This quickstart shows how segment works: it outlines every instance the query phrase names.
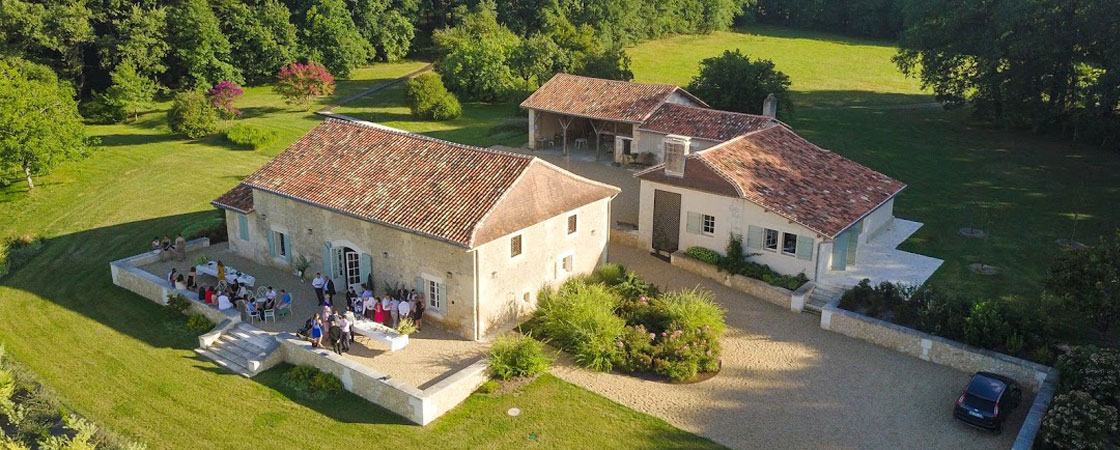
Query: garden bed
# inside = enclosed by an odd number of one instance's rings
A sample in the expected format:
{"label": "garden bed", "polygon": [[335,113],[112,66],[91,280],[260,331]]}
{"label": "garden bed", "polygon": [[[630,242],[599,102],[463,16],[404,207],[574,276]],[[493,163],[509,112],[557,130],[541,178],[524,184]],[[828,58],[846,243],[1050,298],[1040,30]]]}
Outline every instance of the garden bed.
{"label": "garden bed", "polygon": [[698,290],[661,293],[658,288],[616,264],[609,264],[599,268],[590,276],[570,279],[558,289],[541,291],[537,312],[526,327],[533,336],[542,338],[572,355],[578,365],[597,371],[617,371],[674,382],[696,381],[703,374],[713,374],[720,369],[720,336],[725,328],[724,311],[714,300],[710,292]]}
{"label": "garden bed", "polygon": [[740,237],[734,235],[728,242],[725,254],[721,255],[714,250],[696,246],[688,248],[683,254],[695,260],[716,266],[720,270],[732,275],[739,275],[764,282],[764,283],[791,291],[796,291],[810,280],[803,272],[796,275],[786,275],[776,272],[767,265],[754,262],[749,260],[752,255],[743,252],[743,245]]}

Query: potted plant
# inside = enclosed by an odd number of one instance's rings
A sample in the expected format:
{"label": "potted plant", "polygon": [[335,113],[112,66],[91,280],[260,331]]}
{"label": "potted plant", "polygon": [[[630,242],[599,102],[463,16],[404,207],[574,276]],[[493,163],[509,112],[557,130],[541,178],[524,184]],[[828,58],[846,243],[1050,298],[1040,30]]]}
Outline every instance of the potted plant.
{"label": "potted plant", "polygon": [[208,264],[209,260],[208,256],[203,254],[198,254],[200,255],[197,255],[194,261],[196,266],[204,266]]}
{"label": "potted plant", "polygon": [[294,270],[293,274],[297,276],[300,279],[301,283],[304,282],[304,278],[308,269],[309,269],[311,264],[309,260],[303,255],[299,255],[291,261],[292,266]]}
{"label": "potted plant", "polygon": [[397,333],[403,336],[407,336],[419,330],[411,318],[402,318],[395,329]]}

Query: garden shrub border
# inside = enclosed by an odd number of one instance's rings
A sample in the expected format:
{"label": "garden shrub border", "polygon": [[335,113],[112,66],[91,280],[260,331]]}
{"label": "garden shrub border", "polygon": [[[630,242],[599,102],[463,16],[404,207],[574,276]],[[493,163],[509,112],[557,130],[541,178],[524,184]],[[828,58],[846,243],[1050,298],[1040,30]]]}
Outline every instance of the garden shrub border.
{"label": "garden shrub border", "polygon": [[677,252],[670,255],[670,263],[674,266],[703,277],[710,279],[730,288],[751,296],[788,309],[794,312],[801,312],[808,298],[817,285],[812,281],[807,282],[795,291],[768,284],[763,281],[739,275],[734,275],[720,270],[717,266],[694,259],[681,252]]}

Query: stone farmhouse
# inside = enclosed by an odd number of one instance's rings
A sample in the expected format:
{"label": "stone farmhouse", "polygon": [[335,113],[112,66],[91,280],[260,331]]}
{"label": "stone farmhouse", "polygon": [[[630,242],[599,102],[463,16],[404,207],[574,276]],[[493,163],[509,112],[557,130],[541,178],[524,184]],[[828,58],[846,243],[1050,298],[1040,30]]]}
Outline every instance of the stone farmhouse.
{"label": "stone farmhouse", "polygon": [[479,340],[526,317],[535,307],[537,290],[547,284],[558,284],[571,275],[588,273],[607,258],[611,200],[620,192],[617,188],[581,177],[534,157],[457,144],[376,125],[331,118],[320,124],[212,204],[226,212],[230,251],[263,264],[287,267],[300,255],[311,261],[312,273],[320,271],[331,277],[340,291],[366,282],[379,294],[386,286],[414,288],[424,296],[428,306],[425,317],[468,339]]}
{"label": "stone farmhouse", "polygon": [[563,141],[578,139],[613,140],[614,161],[649,165],[635,175],[640,180],[639,235],[650,251],[666,255],[695,245],[723,252],[731,236],[740,236],[753,260],[786,274],[804,273],[813,280],[852,268],[863,245],[871,244],[893,221],[894,198],[906,187],[903,183],[810,143],[774,117],[776,106],[772,96],[763,106],[764,116],[716,110],[677,86],[616,81],[558,74],[520,105],[529,111],[529,133],[531,146],[560,145],[553,134],[561,132]]}

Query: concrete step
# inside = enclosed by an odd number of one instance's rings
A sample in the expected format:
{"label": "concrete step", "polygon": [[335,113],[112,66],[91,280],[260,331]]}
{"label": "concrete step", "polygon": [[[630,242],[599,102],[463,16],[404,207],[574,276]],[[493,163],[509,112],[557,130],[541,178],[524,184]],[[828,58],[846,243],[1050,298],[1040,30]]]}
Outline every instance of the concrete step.
{"label": "concrete step", "polygon": [[261,346],[261,344],[254,342],[250,339],[239,338],[229,334],[223,334],[219,339],[217,343],[220,343],[238,347],[243,350],[246,354],[252,357],[258,357],[263,358],[269,353],[269,349]]}
{"label": "concrete step", "polygon": [[234,362],[252,372],[256,371],[264,357],[249,352],[241,347],[229,342],[218,342],[208,348],[208,350]]}
{"label": "concrete step", "polygon": [[246,378],[253,376],[250,370],[245,367],[219,354],[206,349],[195,349],[195,352],[201,356],[212,361],[216,364]]}
{"label": "concrete step", "polygon": [[244,341],[255,346],[262,351],[267,352],[276,347],[277,343],[272,336],[264,332],[257,333],[251,330],[246,329],[239,326],[231,329],[223,333],[223,337],[228,336],[239,341]]}

